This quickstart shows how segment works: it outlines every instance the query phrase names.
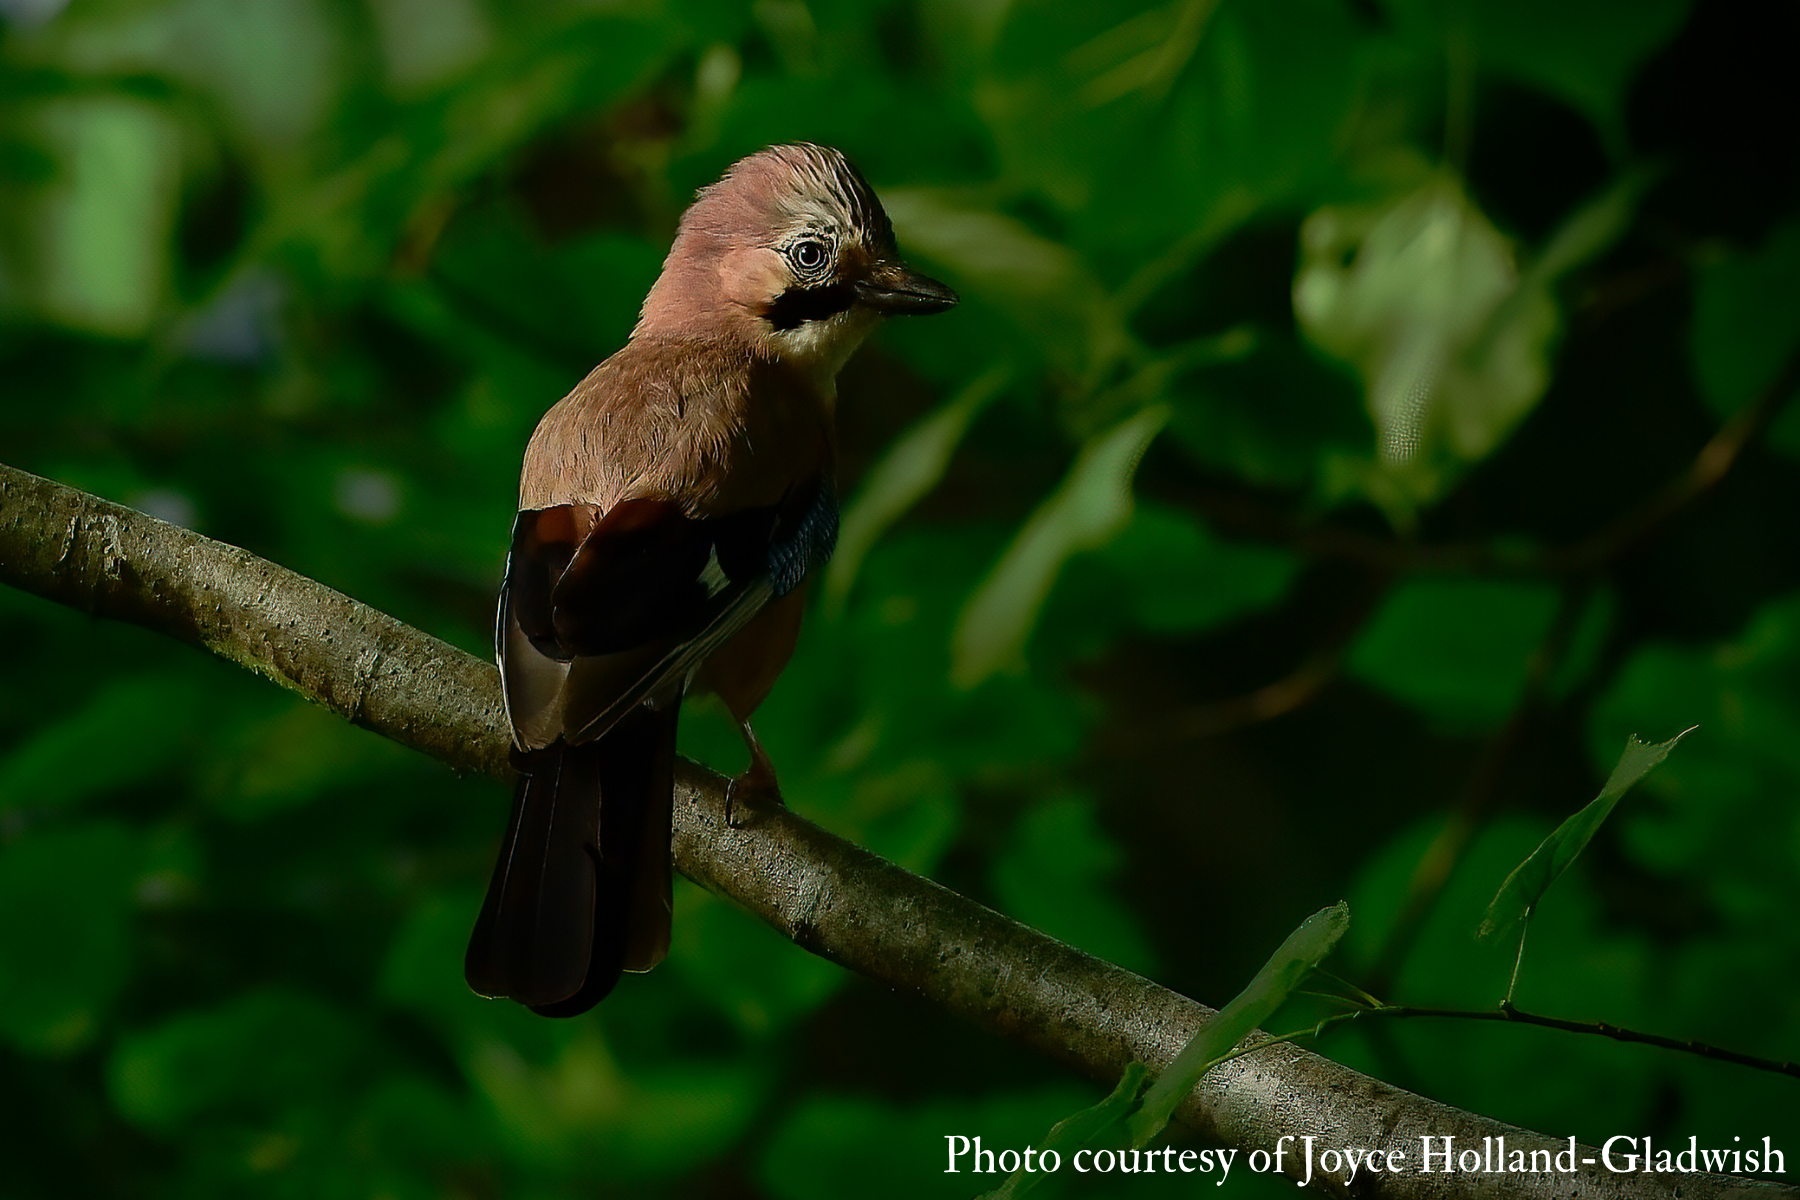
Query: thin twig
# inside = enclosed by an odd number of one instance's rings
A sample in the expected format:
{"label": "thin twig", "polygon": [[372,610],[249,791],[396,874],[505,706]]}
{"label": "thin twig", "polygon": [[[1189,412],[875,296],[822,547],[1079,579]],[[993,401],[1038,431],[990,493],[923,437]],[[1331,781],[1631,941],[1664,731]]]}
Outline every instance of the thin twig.
{"label": "thin twig", "polygon": [[1652,1046],[1800,1079],[1800,1063],[1745,1054],[1692,1039],[1678,1039],[1619,1026],[1603,1021],[1583,1022],[1527,1012],[1507,1003],[1493,1010],[1466,1010],[1406,1005],[1360,1010],[1331,1017],[1327,1021],[1371,1015],[1387,1016],[1397,1019],[1429,1018],[1513,1023],[1553,1029],[1579,1034],[1604,1037],[1618,1041]]}
{"label": "thin twig", "polygon": [[1737,463],[1744,451],[1773,421],[1800,388],[1800,347],[1796,347],[1768,385],[1747,405],[1733,414],[1701,448],[1691,463],[1647,499],[1576,543],[1545,555],[1545,568],[1556,574],[1578,573],[1598,568],[1622,554],[1719,484]]}
{"label": "thin twig", "polygon": [[1382,1006],[1384,1002],[1357,984],[1336,974],[1321,966],[1314,966],[1313,975],[1328,979],[1351,994],[1347,998],[1360,1005],[1373,1008]]}
{"label": "thin twig", "polygon": [[1465,851],[1496,805],[1509,760],[1544,703],[1552,680],[1568,654],[1590,600],[1589,587],[1565,588],[1547,631],[1530,656],[1520,696],[1502,728],[1485,744],[1443,827],[1420,856],[1409,883],[1405,899],[1368,971],[1369,987],[1383,993],[1395,979]]}
{"label": "thin twig", "polygon": [[[1216,1061],[1226,1062],[1274,1045],[1320,1038],[1328,1029],[1367,1018],[1413,1019],[1424,1018],[1509,1023],[1540,1027],[1666,1049],[1800,1079],[1800,1063],[1744,1054],[1696,1040],[1671,1038],[1601,1021],[1583,1022],[1527,1012],[1504,1000],[1497,1008],[1469,1010],[1440,1007],[1396,1004],[1357,1005],[1348,1011],[1324,1017],[1311,1026],[1279,1035],[1260,1035],[1260,1040],[1248,1042]],[[1329,999],[1347,999],[1326,993],[1299,992]]]}
{"label": "thin twig", "polygon": [[1504,1009],[1512,1009],[1517,984],[1521,970],[1530,921],[1534,911],[1534,906],[1528,906],[1520,922],[1520,931],[1519,942],[1513,966],[1502,1007]]}

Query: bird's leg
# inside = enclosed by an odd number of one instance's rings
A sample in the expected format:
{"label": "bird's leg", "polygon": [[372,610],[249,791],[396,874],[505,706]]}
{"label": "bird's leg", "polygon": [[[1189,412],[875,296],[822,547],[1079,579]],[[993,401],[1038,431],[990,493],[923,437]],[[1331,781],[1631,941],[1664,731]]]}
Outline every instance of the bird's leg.
{"label": "bird's leg", "polygon": [[751,763],[745,771],[733,778],[727,786],[725,810],[726,825],[731,828],[741,828],[736,818],[736,810],[740,804],[750,807],[763,806],[784,807],[772,761],[758,740],[747,718],[739,717],[737,721],[740,733],[751,755]]}

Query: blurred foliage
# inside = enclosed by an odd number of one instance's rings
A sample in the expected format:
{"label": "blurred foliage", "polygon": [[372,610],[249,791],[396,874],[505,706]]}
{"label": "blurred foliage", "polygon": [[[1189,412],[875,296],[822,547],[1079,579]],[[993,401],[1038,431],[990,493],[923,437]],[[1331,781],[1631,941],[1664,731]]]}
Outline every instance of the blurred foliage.
{"label": "blurred foliage", "polygon": [[[1519,1003],[1790,1059],[1800,1052],[1800,407],[1772,388],[1800,347],[1800,159],[1792,147],[1794,7],[1743,0],[1124,0],[755,0],[544,0],[4,0],[0,12],[0,458],[248,547],[482,654],[523,443],[540,413],[625,336],[685,200],[737,156],[782,139],[840,145],[882,190],[907,251],[965,296],[955,314],[887,328],[843,378],[845,543],[795,661],[758,722],[798,810],[906,865],[1214,1004],[1231,995],[1302,916],[1347,895],[1357,918],[1334,965],[1390,999],[1481,1006],[1503,994],[1511,956],[1470,936],[1499,880],[1602,781],[1624,739],[1701,728],[1626,800],[1534,917]],[[1019,1148],[1100,1091],[805,955],[705,893],[681,888],[672,959],[582,1020],[555,1024],[463,991],[459,958],[504,814],[501,793],[346,726],[184,646],[0,593],[0,1058],[9,1086],[6,1195],[406,1197],[965,1195],[993,1182],[941,1174],[946,1134]],[[1342,1033],[1325,1050],[1404,1086],[1555,1135],[1753,1138],[1793,1104],[1790,1081],[1552,1031],[1419,1023]],[[724,716],[696,704],[684,748],[729,770],[741,754]],[[1190,1194],[1187,1181],[1093,1180],[1079,1194]],[[1718,486],[1656,500],[1693,465]]]}

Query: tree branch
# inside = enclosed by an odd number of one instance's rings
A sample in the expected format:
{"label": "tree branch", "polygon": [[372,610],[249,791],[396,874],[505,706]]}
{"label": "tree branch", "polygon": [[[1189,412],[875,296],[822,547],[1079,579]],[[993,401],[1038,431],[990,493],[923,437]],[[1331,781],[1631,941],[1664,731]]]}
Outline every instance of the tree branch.
{"label": "tree branch", "polygon": [[[347,597],[243,551],[12,468],[0,465],[0,581],[88,612],[157,629],[258,671],[350,721],[464,770],[504,779],[507,737],[494,667]],[[814,953],[963,1017],[1110,1085],[1131,1060],[1165,1068],[1212,1010],[1048,937],[886,862],[787,811],[772,812],[744,829],[724,823],[722,779],[686,763],[679,774],[673,851],[683,874],[742,906]],[[1243,1151],[1274,1151],[1280,1138],[1312,1136],[1320,1149],[1354,1147],[1404,1153],[1406,1169],[1391,1175],[1358,1174],[1355,1185],[1314,1172],[1313,1183],[1329,1194],[1368,1197],[1793,1197],[1800,1189],[1718,1175],[1615,1174],[1588,1165],[1569,1175],[1420,1172],[1421,1137],[1479,1151],[1483,1138],[1504,1136],[1508,1150],[1565,1150],[1569,1144],[1421,1098],[1287,1044],[1249,1054],[1210,1072],[1177,1114],[1198,1132]],[[1288,1143],[1284,1169],[1297,1180],[1305,1168],[1297,1147]]]}

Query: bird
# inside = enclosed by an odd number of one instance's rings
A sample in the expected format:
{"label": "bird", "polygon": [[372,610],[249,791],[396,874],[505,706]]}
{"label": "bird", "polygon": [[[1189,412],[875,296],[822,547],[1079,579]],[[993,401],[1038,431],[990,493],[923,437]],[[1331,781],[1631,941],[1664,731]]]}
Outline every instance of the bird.
{"label": "bird", "polygon": [[477,995],[512,999],[545,1016],[575,1017],[608,996],[624,972],[649,971],[670,949],[672,808],[676,731],[684,697],[704,690],[717,694],[737,724],[751,762],[728,786],[727,809],[781,800],[774,767],[749,722],[795,649],[809,580],[831,556],[839,517],[834,481],[836,378],[853,351],[886,316],[941,313],[959,302],[955,292],[900,259],[891,221],[865,178],[840,151],[806,142],[773,146],[737,161],[689,205],[628,340],[544,415],[528,443],[494,631],[516,777],[510,820],[465,959],[465,980]]}

